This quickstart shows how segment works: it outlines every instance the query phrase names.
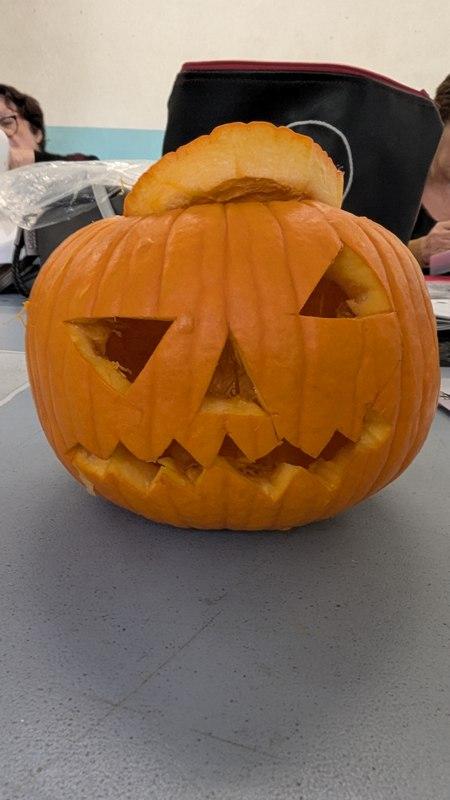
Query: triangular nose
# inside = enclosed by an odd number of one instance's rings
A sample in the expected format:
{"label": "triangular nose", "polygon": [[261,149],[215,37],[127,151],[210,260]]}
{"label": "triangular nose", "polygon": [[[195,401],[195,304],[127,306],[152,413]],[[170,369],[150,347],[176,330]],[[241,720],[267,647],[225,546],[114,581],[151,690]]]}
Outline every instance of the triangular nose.
{"label": "triangular nose", "polygon": [[213,375],[205,398],[215,398],[224,400],[237,398],[260,405],[256,389],[246,370],[236,345],[230,337],[226,341]]}

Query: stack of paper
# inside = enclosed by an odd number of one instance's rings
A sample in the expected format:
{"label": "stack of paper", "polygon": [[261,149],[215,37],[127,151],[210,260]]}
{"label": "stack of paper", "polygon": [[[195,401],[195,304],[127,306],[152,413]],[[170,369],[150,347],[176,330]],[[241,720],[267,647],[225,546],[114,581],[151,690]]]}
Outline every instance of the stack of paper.
{"label": "stack of paper", "polygon": [[439,405],[446,409],[448,411],[450,411],[450,378],[441,378],[441,387],[439,397]]}
{"label": "stack of paper", "polygon": [[438,331],[443,331],[450,330],[450,279],[443,278],[439,279],[433,278],[427,278],[426,281],[437,323]]}
{"label": "stack of paper", "polygon": [[445,330],[450,330],[450,299],[432,299],[431,301],[436,319],[438,331]]}

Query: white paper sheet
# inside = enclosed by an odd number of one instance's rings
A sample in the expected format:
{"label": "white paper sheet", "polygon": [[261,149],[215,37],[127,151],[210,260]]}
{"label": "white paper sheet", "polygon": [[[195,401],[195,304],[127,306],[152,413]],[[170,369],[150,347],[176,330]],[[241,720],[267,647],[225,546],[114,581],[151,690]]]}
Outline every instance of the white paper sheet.
{"label": "white paper sheet", "polygon": [[441,385],[439,397],[439,405],[445,409],[450,412],[450,378],[441,378]]}

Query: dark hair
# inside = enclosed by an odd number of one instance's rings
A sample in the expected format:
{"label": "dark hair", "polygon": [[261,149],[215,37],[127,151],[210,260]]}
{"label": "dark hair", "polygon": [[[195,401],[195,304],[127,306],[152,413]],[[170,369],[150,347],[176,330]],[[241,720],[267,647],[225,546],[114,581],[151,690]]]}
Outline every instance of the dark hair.
{"label": "dark hair", "polygon": [[30,96],[23,93],[11,86],[0,84],[0,96],[4,97],[6,105],[10,108],[13,103],[24,120],[27,120],[33,133],[42,132],[42,140],[38,146],[44,150],[46,136],[43,112],[41,107],[37,100]]}
{"label": "dark hair", "polygon": [[441,83],[436,90],[435,102],[439,110],[440,116],[445,126],[450,120],[450,73]]}

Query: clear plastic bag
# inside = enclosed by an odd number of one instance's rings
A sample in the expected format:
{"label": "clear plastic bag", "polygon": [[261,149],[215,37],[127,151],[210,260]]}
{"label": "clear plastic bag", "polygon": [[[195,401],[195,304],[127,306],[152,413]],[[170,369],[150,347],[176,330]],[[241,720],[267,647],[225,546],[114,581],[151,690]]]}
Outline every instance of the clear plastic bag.
{"label": "clear plastic bag", "polygon": [[108,216],[110,212],[109,198],[121,190],[125,193],[129,191],[140,176],[154,162],[140,161],[114,160],[116,161],[63,161],[43,162],[0,173],[0,215],[14,223],[21,228],[30,230],[72,219],[97,203],[104,216]]}

